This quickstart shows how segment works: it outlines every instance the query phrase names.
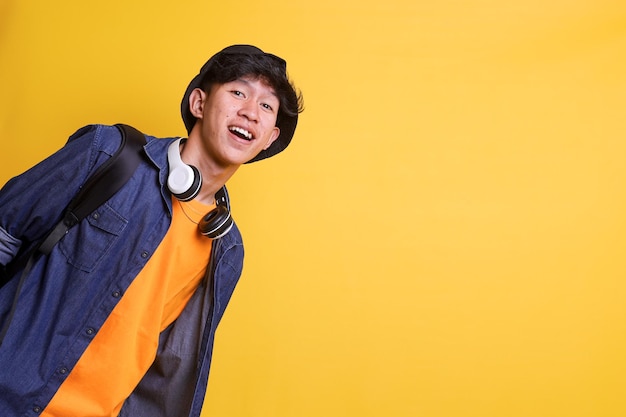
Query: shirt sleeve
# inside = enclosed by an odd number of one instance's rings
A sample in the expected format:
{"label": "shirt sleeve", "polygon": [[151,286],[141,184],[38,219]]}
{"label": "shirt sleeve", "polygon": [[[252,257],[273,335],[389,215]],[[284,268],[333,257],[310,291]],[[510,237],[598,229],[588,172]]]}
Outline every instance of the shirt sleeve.
{"label": "shirt sleeve", "polygon": [[2,228],[0,226],[0,265],[6,265],[15,257],[19,250],[21,246],[21,241],[17,239],[12,236]]}

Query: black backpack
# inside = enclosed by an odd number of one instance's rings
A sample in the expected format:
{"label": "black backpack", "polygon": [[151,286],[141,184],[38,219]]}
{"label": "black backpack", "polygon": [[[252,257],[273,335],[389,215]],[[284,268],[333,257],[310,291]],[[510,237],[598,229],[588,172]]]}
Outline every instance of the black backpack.
{"label": "black backpack", "polygon": [[[47,255],[61,238],[68,233],[69,229],[77,224],[111,197],[128,181],[140,163],[143,157],[143,147],[146,143],[145,136],[133,127],[117,123],[116,127],[121,131],[122,141],[120,147],[112,157],[99,167],[96,171],[85,183],[77,195],[73,198],[64,212],[63,218],[29,254],[18,284],[11,309],[0,332],[0,345],[1,345],[14,315],[21,288],[37,257],[41,255]],[[9,271],[2,271],[4,276],[0,280],[0,287],[10,279],[12,275]]]}

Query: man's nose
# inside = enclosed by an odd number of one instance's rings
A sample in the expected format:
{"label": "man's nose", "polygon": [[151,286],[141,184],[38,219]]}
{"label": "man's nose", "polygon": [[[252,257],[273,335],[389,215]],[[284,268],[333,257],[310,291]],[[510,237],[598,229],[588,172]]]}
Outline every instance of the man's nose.
{"label": "man's nose", "polygon": [[258,117],[258,108],[255,101],[251,100],[246,100],[242,105],[239,111],[240,115],[241,115],[252,121],[256,121]]}

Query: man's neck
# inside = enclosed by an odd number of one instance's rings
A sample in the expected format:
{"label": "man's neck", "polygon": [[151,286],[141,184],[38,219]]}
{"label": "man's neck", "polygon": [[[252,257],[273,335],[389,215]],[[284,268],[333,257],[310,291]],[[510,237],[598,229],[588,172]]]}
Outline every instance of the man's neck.
{"label": "man's neck", "polygon": [[211,160],[208,156],[203,153],[201,146],[198,146],[198,142],[188,139],[184,144],[181,150],[181,158],[186,164],[195,166],[200,172],[202,176],[202,185],[199,193],[195,200],[199,201],[205,204],[213,204],[217,191],[222,188],[239,167],[234,165],[224,167],[217,164]]}

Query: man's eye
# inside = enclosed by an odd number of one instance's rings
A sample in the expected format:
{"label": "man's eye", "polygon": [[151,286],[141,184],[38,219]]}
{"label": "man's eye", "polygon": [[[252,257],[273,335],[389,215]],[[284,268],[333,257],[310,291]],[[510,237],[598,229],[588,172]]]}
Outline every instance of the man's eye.
{"label": "man's eye", "polygon": [[264,103],[263,102],[262,107],[270,111],[273,111],[272,105],[271,107],[269,104]]}
{"label": "man's eye", "polygon": [[233,90],[232,93],[236,96],[243,96],[243,93],[242,92],[237,90]]}

